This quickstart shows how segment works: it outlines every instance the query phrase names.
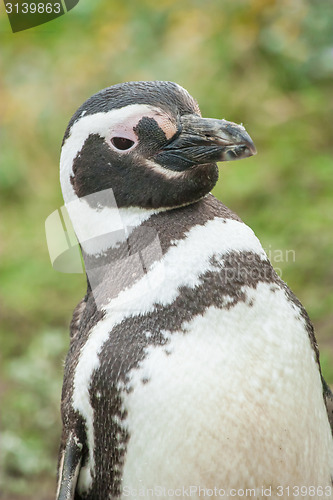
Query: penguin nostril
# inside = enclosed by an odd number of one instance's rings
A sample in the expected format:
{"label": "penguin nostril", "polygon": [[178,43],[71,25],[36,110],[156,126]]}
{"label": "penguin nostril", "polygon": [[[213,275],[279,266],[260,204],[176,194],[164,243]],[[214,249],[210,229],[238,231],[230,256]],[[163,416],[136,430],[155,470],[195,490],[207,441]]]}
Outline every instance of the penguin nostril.
{"label": "penguin nostril", "polygon": [[127,150],[131,148],[134,144],[134,141],[131,140],[123,137],[113,137],[111,140],[112,143],[116,149],[121,150]]}

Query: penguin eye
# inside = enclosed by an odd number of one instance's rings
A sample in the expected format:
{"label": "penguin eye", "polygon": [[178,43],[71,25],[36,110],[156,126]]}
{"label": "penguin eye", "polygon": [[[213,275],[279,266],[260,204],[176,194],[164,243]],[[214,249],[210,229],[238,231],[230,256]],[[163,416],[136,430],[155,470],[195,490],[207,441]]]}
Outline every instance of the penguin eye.
{"label": "penguin eye", "polygon": [[112,143],[115,148],[122,151],[130,149],[134,144],[134,141],[131,140],[123,137],[113,137],[111,140]]}

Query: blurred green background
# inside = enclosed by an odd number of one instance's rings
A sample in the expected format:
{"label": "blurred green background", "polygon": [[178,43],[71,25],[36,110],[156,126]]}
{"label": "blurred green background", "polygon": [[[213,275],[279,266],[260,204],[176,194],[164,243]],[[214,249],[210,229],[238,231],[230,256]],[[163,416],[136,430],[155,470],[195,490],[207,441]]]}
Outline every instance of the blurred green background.
{"label": "blurred green background", "polygon": [[243,123],[256,143],[259,155],[243,161],[221,164],[220,178],[214,193],[253,228],[280,274],[302,301],[315,324],[324,374],[329,383],[333,385],[333,254],[332,75],[332,32],[333,10],[330,0],[225,0],[186,1],[168,0],[150,1],[82,0],[70,13],[40,27],[12,34],[2,3],[0,7],[0,202],[1,218],[0,241],[0,330],[1,466],[0,489],[2,498],[50,499],[54,495],[57,451],[60,433],[59,408],[63,363],[68,345],[68,327],[73,309],[85,292],[85,276],[60,274],[53,270],[49,260],[44,231],[44,222],[48,215],[62,205],[58,174],[59,153],[63,134],[71,115],[85,99],[103,87],[127,80],[173,80],[184,86],[199,102],[203,116],[221,118]]}

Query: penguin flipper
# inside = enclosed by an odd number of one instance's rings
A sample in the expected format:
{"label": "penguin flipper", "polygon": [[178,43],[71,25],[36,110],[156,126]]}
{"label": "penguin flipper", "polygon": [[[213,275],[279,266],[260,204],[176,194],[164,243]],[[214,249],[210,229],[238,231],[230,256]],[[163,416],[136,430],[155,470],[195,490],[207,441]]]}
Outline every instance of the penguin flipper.
{"label": "penguin flipper", "polygon": [[323,388],[325,401],[327,409],[328,417],[331,426],[332,434],[333,436],[333,394],[328,385],[324,379],[322,379],[323,381]]}
{"label": "penguin flipper", "polygon": [[82,450],[83,446],[72,432],[68,439],[60,462],[58,484],[56,500],[74,500],[75,492],[81,464],[82,456]]}

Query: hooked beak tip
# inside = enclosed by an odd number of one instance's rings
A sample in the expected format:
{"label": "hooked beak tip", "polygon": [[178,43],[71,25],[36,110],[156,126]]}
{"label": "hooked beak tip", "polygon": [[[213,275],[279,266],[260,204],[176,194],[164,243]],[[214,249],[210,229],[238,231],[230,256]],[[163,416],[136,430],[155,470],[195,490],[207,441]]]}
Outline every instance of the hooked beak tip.
{"label": "hooked beak tip", "polygon": [[247,141],[240,144],[236,144],[227,148],[224,152],[224,157],[223,159],[227,161],[232,161],[234,160],[247,158],[253,156],[257,154],[257,150],[252,141]]}
{"label": "hooked beak tip", "polygon": [[252,141],[246,144],[245,143],[245,148],[248,152],[248,156],[253,156],[257,154],[257,150],[253,142]]}
{"label": "hooked beak tip", "polygon": [[255,146],[251,138],[243,126],[232,123],[231,122],[229,126],[229,123],[226,128],[227,131],[231,140],[231,144],[226,147],[224,151],[223,159],[227,161],[246,158],[256,155],[257,151]]}

